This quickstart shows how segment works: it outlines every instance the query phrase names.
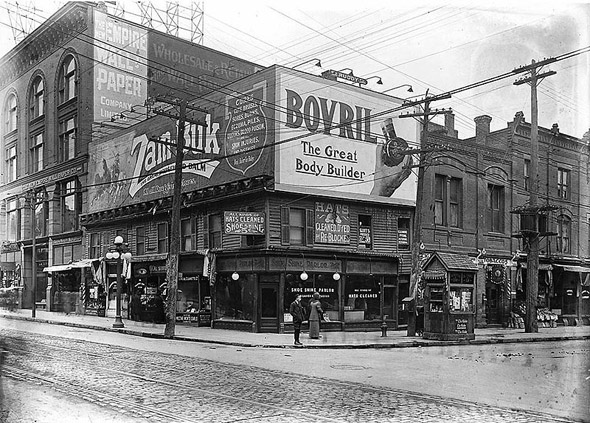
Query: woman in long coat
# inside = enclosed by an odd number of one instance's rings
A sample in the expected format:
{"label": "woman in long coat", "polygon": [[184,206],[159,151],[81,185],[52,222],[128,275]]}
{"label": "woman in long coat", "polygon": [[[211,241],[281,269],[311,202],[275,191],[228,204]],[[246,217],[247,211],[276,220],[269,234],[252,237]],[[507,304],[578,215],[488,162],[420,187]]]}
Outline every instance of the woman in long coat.
{"label": "woman in long coat", "polygon": [[309,337],[313,339],[317,339],[321,336],[319,334],[320,328],[320,321],[323,311],[321,307],[320,296],[319,292],[314,292],[312,301],[309,304],[310,309],[309,322]]}

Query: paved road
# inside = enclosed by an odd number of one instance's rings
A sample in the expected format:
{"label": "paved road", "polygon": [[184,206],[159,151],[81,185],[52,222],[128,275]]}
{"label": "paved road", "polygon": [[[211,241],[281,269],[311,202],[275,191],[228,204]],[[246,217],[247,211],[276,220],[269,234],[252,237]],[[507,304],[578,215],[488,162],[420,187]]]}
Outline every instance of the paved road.
{"label": "paved road", "polygon": [[[352,361],[339,358],[336,351],[329,352],[331,358],[312,355],[310,351],[244,351],[234,348],[216,348],[192,345],[193,353],[185,353],[173,342],[146,340],[136,340],[136,349],[119,344],[88,342],[94,332],[78,330],[79,337],[73,336],[68,338],[13,329],[0,329],[5,351],[2,376],[58,391],[65,395],[82,399],[111,413],[120,411],[123,421],[176,422],[225,422],[248,421],[263,422],[417,422],[519,422],[570,421],[534,411],[514,411],[509,408],[458,399],[452,395],[432,395],[433,389],[422,389],[423,393],[389,387],[375,375],[375,382],[363,378],[363,373],[375,374],[366,364],[372,361]],[[439,355],[453,368],[472,372],[472,365],[461,367],[460,362],[477,360],[475,351],[448,356],[450,351],[440,350]],[[586,365],[578,362],[587,344],[574,343],[558,353],[571,365]],[[434,359],[429,382],[453,387],[444,377],[450,372],[436,369],[441,360]],[[496,354],[495,360],[503,361],[520,360],[531,362],[532,358],[516,353]],[[298,354],[295,371],[290,371],[286,362]],[[552,383],[546,372],[539,376],[540,383]],[[309,373],[301,368],[301,359],[309,363]],[[155,345],[164,345],[173,352],[161,352]],[[314,361],[323,363],[324,372],[317,371]],[[266,363],[251,358],[260,354]],[[374,351],[362,351],[364,355],[378,353]],[[354,378],[345,375],[357,372]],[[490,380],[490,387],[499,382]],[[390,372],[386,377],[397,376]]]}

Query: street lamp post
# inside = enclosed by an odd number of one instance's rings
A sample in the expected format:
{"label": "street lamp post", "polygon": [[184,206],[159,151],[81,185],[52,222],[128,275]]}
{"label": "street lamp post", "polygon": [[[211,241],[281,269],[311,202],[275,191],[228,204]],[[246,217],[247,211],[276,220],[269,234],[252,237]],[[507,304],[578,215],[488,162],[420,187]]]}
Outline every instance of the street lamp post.
{"label": "street lamp post", "polygon": [[115,321],[113,324],[113,328],[123,328],[124,324],[121,317],[121,298],[122,282],[121,278],[122,268],[122,259],[129,261],[131,257],[131,254],[128,250],[128,246],[123,241],[123,237],[119,236],[116,236],[114,242],[115,247],[105,254],[108,260],[116,260],[116,312]]}
{"label": "street lamp post", "polygon": [[37,206],[48,200],[46,194],[47,193],[33,190],[26,193],[26,199],[29,203],[31,211],[31,218],[30,216],[31,224],[32,250],[31,254],[32,270],[32,308],[31,317],[36,318],[36,307],[37,275],[37,265],[36,248],[37,250],[36,241],[36,233],[37,227],[36,223],[37,217],[36,213],[37,209]]}

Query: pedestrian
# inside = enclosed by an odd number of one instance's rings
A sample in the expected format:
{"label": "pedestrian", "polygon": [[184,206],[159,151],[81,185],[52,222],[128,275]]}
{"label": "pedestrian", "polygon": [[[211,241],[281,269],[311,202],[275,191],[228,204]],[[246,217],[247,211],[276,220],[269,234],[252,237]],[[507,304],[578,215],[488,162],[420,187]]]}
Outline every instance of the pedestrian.
{"label": "pedestrian", "polygon": [[294,301],[290,304],[290,313],[293,318],[294,336],[294,343],[296,346],[300,346],[304,345],[300,342],[300,336],[301,326],[303,321],[305,317],[304,308],[301,303],[301,295],[297,294]]}
{"label": "pedestrian", "polygon": [[154,323],[165,323],[166,321],[166,317],[165,310],[164,301],[160,293],[158,292],[154,298]]}
{"label": "pedestrian", "polygon": [[130,306],[131,310],[131,319],[134,321],[139,321],[140,319],[141,299],[137,291],[134,291],[131,298],[131,302]]}
{"label": "pedestrian", "polygon": [[314,292],[312,300],[309,305],[310,309],[309,322],[309,337],[313,339],[317,339],[321,337],[319,334],[320,328],[320,321],[323,314],[323,311],[321,307],[320,296],[319,292]]}

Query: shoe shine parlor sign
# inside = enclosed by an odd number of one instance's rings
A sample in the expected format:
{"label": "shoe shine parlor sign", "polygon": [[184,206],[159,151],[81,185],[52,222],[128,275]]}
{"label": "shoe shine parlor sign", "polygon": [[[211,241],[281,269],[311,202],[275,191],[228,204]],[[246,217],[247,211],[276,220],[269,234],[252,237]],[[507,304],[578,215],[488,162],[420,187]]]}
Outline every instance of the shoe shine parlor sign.
{"label": "shoe shine parlor sign", "polygon": [[[281,129],[276,140],[278,156],[276,166],[276,179],[281,185],[298,187],[304,189],[327,190],[348,193],[354,197],[373,196],[415,203],[415,181],[411,174],[412,156],[403,152],[416,143],[417,129],[415,121],[397,119],[398,112],[385,112],[398,106],[391,97],[380,95],[369,90],[356,88],[344,83],[309,77],[298,77],[285,73],[278,76],[278,84],[281,108]],[[342,232],[340,242],[346,243],[346,235]]]}

